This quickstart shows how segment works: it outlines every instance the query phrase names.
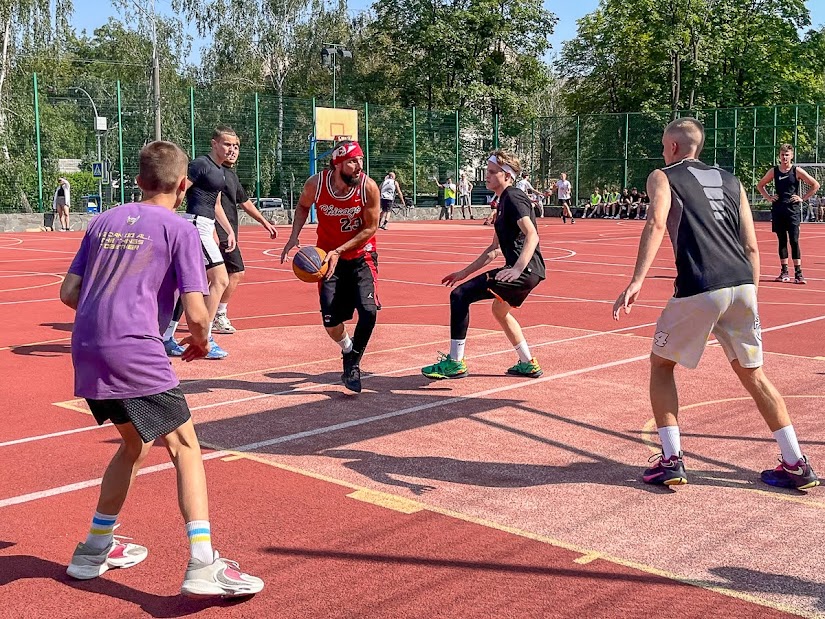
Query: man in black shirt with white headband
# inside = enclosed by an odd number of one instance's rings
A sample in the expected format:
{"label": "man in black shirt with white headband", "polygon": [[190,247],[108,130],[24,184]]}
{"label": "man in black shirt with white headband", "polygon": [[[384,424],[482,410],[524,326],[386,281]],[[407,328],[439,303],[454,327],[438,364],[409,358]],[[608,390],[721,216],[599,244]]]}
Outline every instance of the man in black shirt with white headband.
{"label": "man in black shirt with white headband", "polygon": [[627,314],[638,298],[645,277],[656,256],[667,229],[673,246],[676,265],[675,292],[658,320],[652,346],[650,388],[651,403],[663,450],[654,466],[644,471],[643,482],[668,486],[688,483],[682,458],[678,420],[678,399],[673,369],[677,363],[692,369],[697,366],[711,333],[716,337],[739,379],[753,399],[781,449],[780,464],[775,469],[762,471],[761,480],[769,485],[803,490],[820,484],[800,447],[783,398],[763,372],[762,342],[756,295],[760,268],[759,254],[750,206],[744,188],[734,175],[698,161],[704,142],[704,127],[699,121],[688,117],[673,121],[665,129],[662,140],[665,167],[650,174],[646,185],[651,202],[641,240],[633,278],[614,304],[613,315],[617,321],[622,310]]}

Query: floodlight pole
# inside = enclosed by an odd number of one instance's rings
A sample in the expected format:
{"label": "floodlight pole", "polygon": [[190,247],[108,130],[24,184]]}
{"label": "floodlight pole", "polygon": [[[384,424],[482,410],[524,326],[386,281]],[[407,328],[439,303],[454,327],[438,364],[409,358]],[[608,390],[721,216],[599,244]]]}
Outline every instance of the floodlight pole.
{"label": "floodlight pole", "polygon": [[[97,161],[101,163],[101,166],[106,164],[102,161],[101,140],[101,134],[97,127],[97,119],[99,116],[96,105],[92,97],[85,89],[78,87],[73,87],[73,90],[77,92],[82,92],[89,100],[92,106],[94,115],[93,124],[93,128],[96,136],[97,144]],[[98,195],[102,205],[103,196],[102,195],[102,177],[98,183]]]}
{"label": "floodlight pole", "polygon": [[344,44],[334,43],[322,43],[325,49],[329,50],[330,54],[332,57],[332,104],[333,108],[337,108],[337,57],[339,53],[344,57],[353,57],[350,51],[345,49]]}

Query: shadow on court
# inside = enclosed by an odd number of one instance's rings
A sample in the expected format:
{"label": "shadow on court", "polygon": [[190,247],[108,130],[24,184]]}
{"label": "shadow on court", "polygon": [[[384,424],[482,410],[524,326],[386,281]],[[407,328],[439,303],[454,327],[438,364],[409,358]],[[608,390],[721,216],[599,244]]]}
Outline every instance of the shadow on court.
{"label": "shadow on court", "polygon": [[10,349],[13,354],[38,357],[54,357],[71,353],[71,344],[60,344],[53,343],[49,344],[45,344],[18,346]]}
{"label": "shadow on court", "polygon": [[714,582],[707,585],[719,586],[745,593],[758,593],[791,594],[795,596],[803,596],[816,600],[816,609],[825,610],[825,586],[820,582],[815,582],[796,576],[791,576],[760,571],[742,567],[723,566],[711,568],[709,572],[726,580],[724,583]]}
{"label": "shadow on court", "polygon": [[[49,579],[73,589],[94,593],[133,604],[153,617],[160,619],[182,617],[194,614],[214,606],[234,606],[245,599],[227,601],[219,598],[195,600],[178,595],[168,596],[160,596],[138,590],[102,577],[85,581],[74,580],[66,575],[66,565],[29,555],[0,555],[0,586],[5,586],[17,581],[31,579],[36,590],[41,590],[43,586],[38,580]],[[102,616],[131,616],[123,608],[115,609],[110,608],[108,613],[98,608],[98,613]],[[31,609],[31,601],[45,593],[35,594],[23,603],[27,609]],[[9,607],[11,600],[4,605],[7,610],[3,613],[14,613]],[[6,614],[6,616],[24,616],[22,605],[19,614]],[[72,601],[66,600],[65,605],[70,606]]]}

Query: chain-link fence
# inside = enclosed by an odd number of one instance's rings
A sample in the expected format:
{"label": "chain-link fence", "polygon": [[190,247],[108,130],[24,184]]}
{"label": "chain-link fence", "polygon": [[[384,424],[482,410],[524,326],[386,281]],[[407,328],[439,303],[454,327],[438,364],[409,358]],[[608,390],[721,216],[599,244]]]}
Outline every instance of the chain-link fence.
{"label": "chain-link fence", "polygon": [[[342,106],[359,111],[359,133],[369,174],[379,182],[389,170],[395,171],[404,192],[418,206],[430,206],[439,200],[438,181],[465,171],[482,193],[486,153],[500,145],[516,152],[537,188],[546,187],[563,172],[568,173],[577,203],[586,199],[594,188],[643,188],[648,172],[661,165],[661,129],[674,117],[670,111],[548,117],[525,121],[478,116],[468,111],[403,108],[346,102]],[[5,128],[6,164],[0,171],[0,212],[50,210],[58,178],[65,175],[72,184],[72,210],[86,210],[87,196],[100,194],[103,207],[139,198],[135,181],[139,149],[154,138],[154,110],[150,83],[128,84],[100,80],[59,89],[40,83],[34,74],[25,87],[10,92],[10,110]],[[164,88],[161,100],[162,138],[176,142],[193,157],[209,152],[211,132],[218,123],[231,125],[242,140],[237,172],[248,193],[256,198],[279,197],[286,206],[294,205],[310,169],[314,108],[329,102],[276,96],[275,92],[218,91],[183,85]],[[819,106],[793,105],[770,107],[698,110],[680,113],[697,117],[706,125],[706,142],[702,159],[736,173],[755,198],[755,184],[775,161],[778,145],[787,142],[796,146],[796,162],[819,162],[822,127]],[[333,144],[320,142],[314,152],[321,156]],[[102,179],[95,178],[94,162],[103,162]],[[106,127],[95,125],[95,116],[107,118]]]}

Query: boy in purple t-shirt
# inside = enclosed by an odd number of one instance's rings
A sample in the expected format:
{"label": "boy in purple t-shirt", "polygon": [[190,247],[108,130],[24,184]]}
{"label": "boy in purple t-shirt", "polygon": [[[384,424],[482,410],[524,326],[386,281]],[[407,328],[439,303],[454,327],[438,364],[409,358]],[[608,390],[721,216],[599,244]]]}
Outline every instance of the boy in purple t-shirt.
{"label": "boy in purple t-shirt", "polygon": [[93,579],[113,567],[132,567],[147,558],[147,548],[115,539],[112,531],[131,484],[154,441],[162,436],[177,471],[179,503],[190,542],[191,556],[181,590],[183,594],[234,596],[257,594],[263,587],[262,580],[239,571],[237,564],[222,558],[212,550],[205,475],[200,448],[188,406],[164,349],[159,330],[171,317],[176,289],[180,293],[191,335],[181,342],[187,346],[182,358],[187,361],[206,356],[209,319],[204,297],[208,292],[199,235],[191,224],[173,212],[185,197],[188,157],[173,143],[156,141],[141,149],[138,184],[143,192],[143,202],[123,205],[99,215],[90,225],[60,289],[60,301],[77,311],[71,343],[76,395],[85,398],[99,425],[110,419],[124,440],[103,476],[99,500],[86,541],[78,544],[66,573],[78,579]]}

